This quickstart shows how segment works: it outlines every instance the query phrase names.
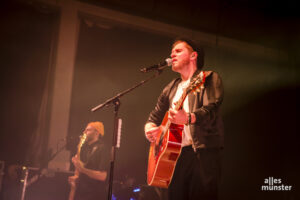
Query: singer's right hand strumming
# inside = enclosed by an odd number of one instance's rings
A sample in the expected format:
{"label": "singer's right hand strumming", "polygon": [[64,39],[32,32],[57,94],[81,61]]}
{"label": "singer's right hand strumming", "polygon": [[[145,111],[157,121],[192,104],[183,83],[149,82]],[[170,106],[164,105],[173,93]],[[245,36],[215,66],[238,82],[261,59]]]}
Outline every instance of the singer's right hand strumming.
{"label": "singer's right hand strumming", "polygon": [[145,135],[147,139],[151,142],[155,142],[157,135],[158,134],[160,130],[160,126],[157,126],[153,123],[147,123],[145,126]]}

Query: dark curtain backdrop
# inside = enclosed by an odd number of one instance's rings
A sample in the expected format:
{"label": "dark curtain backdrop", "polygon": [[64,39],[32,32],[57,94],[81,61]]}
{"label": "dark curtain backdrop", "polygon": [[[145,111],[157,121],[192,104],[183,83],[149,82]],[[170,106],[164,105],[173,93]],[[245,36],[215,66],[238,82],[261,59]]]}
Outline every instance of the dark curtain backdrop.
{"label": "dark curtain backdrop", "polygon": [[1,94],[0,107],[1,105],[0,120],[2,132],[0,135],[0,159],[6,161],[14,163],[33,165],[39,165],[47,149],[49,106],[51,98],[51,86],[53,76],[52,59],[55,43],[54,41],[57,28],[58,13],[52,10],[35,8],[29,5],[17,3],[13,1],[2,4],[0,11],[0,24],[1,28],[0,35],[0,43],[1,77],[0,82]]}

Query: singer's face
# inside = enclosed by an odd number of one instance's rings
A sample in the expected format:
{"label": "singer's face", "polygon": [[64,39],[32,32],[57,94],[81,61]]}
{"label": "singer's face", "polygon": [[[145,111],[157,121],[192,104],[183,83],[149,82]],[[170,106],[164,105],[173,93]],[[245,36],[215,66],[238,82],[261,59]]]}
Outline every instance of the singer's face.
{"label": "singer's face", "polygon": [[188,47],[188,45],[184,42],[178,42],[173,46],[171,54],[172,62],[172,70],[179,73],[186,68],[189,64],[190,63],[191,51]]}
{"label": "singer's face", "polygon": [[93,127],[94,126],[88,125],[84,131],[85,135],[86,133],[87,139],[86,137],[87,141],[89,141],[94,140],[98,138],[98,134],[97,130]]}

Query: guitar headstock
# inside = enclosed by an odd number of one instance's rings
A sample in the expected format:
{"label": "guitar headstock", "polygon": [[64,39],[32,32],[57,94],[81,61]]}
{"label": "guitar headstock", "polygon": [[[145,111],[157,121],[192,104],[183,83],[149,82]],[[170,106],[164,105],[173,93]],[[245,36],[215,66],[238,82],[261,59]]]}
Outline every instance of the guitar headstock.
{"label": "guitar headstock", "polygon": [[87,137],[87,136],[84,132],[80,137],[80,141],[78,145],[78,149],[80,149],[85,142]]}
{"label": "guitar headstock", "polygon": [[204,88],[205,76],[204,72],[202,70],[198,75],[191,80],[189,84],[185,89],[183,94],[176,104],[175,105],[175,110],[178,110],[182,108],[183,104],[183,103],[185,99],[188,94],[188,93],[192,92],[197,93],[195,92],[200,92],[200,89],[198,88]]}
{"label": "guitar headstock", "polygon": [[204,72],[202,70],[197,76],[192,79],[189,85],[186,89],[187,93],[192,92],[200,92],[200,88],[202,89],[204,88],[205,76]]}
{"label": "guitar headstock", "polygon": [[87,137],[88,136],[84,133],[80,136],[80,140],[77,147],[77,156],[79,159],[80,161],[80,156],[81,148],[85,142]]}

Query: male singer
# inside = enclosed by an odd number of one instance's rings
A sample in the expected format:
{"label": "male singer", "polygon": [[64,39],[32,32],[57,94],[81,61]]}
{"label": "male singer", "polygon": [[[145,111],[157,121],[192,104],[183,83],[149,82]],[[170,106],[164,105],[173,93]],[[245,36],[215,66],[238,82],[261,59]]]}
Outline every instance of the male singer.
{"label": "male singer", "polygon": [[180,77],[170,82],[163,90],[154,109],[151,113],[145,126],[145,136],[150,142],[154,142],[160,129],[160,125],[164,116],[167,111],[169,112],[169,119],[172,123],[184,125],[182,145],[182,150],[176,165],[172,180],[168,189],[168,196],[170,200],[216,200],[218,197],[218,183],[220,179],[220,172],[221,168],[220,164],[220,154],[223,147],[223,124],[220,115],[220,108],[223,98],[223,86],[220,76],[214,71],[204,71],[206,77],[204,85],[204,92],[197,92],[197,94],[190,93],[185,100],[181,110],[174,109],[176,103],[182,95],[183,91],[194,76],[199,74],[203,66],[204,60],[204,54],[203,50],[197,47],[194,42],[183,38],[175,40],[172,46],[171,56],[172,60],[172,71],[179,73]]}

